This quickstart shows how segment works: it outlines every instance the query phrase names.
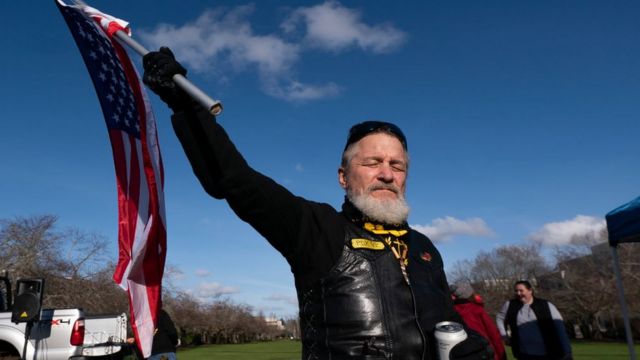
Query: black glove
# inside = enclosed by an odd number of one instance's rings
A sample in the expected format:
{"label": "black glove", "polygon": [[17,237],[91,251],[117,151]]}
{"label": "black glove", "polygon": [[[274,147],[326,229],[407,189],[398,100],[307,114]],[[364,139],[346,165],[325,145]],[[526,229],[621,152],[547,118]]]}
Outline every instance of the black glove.
{"label": "black glove", "polygon": [[144,69],[143,82],[155,93],[175,112],[181,111],[190,107],[192,103],[192,98],[175,84],[172,77],[176,74],[186,75],[187,71],[180,63],[176,61],[174,56],[170,49],[166,47],[162,47],[157,51],[152,51],[143,56],[143,67]]}
{"label": "black glove", "polygon": [[468,334],[467,338],[453,347],[449,354],[449,360],[492,360],[494,356],[493,350],[490,346],[488,341],[483,337],[467,330]]}

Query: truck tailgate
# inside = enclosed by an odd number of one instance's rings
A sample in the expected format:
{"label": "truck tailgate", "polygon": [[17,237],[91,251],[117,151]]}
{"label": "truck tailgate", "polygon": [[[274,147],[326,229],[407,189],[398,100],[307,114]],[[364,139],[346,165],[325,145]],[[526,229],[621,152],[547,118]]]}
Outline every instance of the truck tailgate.
{"label": "truck tailgate", "polygon": [[125,344],[127,336],[127,315],[123,313],[119,315],[89,316],[85,316],[85,335],[82,354],[85,356],[98,356],[107,355],[119,352]]}

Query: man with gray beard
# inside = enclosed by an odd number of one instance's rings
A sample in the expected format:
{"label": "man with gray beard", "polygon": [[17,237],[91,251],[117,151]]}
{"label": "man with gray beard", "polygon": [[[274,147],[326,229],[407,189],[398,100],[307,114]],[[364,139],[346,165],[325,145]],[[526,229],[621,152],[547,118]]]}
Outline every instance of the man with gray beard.
{"label": "man with gray beard", "polygon": [[[144,56],[144,81],[173,111],[172,124],[196,175],[206,192],[216,199],[225,199],[236,214],[252,226],[285,257],[294,275],[299,304],[303,359],[437,359],[437,348],[434,337],[435,323],[448,320],[463,322],[454,310],[440,254],[431,241],[424,235],[410,228],[407,223],[409,208],[404,198],[409,161],[406,138],[398,127],[388,122],[366,121],[350,128],[338,173],[338,183],[346,190],[345,200],[340,211],[325,203],[317,203],[294,195],[282,186],[249,166],[212,115],[175,86],[171,80],[175,73],[186,75],[186,70],[176,61],[168,48]],[[450,359],[491,359],[486,341],[470,332],[469,337],[454,347]]]}

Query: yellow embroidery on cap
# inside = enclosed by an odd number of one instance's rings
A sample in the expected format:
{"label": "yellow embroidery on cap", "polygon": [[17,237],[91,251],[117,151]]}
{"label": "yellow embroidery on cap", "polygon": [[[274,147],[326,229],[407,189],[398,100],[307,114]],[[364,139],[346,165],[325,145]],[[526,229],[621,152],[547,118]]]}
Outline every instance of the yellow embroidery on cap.
{"label": "yellow embroidery on cap", "polygon": [[353,238],[355,239],[351,239],[351,244],[354,249],[362,248],[374,250],[382,250],[384,249],[384,245],[382,242],[365,239]]}

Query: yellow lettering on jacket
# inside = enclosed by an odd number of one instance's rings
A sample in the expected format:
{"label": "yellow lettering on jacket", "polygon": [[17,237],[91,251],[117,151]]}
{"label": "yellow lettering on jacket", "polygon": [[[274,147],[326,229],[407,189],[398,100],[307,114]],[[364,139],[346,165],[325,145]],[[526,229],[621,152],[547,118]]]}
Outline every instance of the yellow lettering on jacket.
{"label": "yellow lettering on jacket", "polygon": [[374,250],[382,250],[384,249],[384,245],[382,242],[369,240],[367,239],[366,239],[355,238],[351,239],[351,244],[354,249],[362,248]]}

